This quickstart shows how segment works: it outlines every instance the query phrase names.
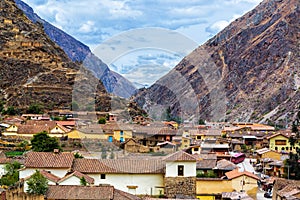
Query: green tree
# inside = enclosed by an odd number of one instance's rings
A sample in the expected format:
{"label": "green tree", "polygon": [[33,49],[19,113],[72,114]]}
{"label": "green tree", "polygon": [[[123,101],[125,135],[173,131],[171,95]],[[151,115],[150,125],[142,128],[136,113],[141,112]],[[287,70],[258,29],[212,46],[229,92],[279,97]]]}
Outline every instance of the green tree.
{"label": "green tree", "polygon": [[201,125],[205,125],[205,121],[204,120],[200,118],[198,121],[198,124]]}
{"label": "green tree", "polygon": [[106,124],[106,118],[105,117],[101,117],[98,121],[98,124]]}
{"label": "green tree", "polygon": [[83,177],[81,177],[80,180],[80,185],[85,186],[87,185],[87,182],[85,178]]}
{"label": "green tree", "polygon": [[43,109],[44,109],[42,105],[38,104],[31,104],[28,109],[27,112],[27,113],[34,114],[42,114],[43,113]]}
{"label": "green tree", "polygon": [[36,172],[28,179],[27,183],[28,187],[27,192],[31,194],[33,194],[44,195],[46,192],[48,188],[48,181],[37,169]]}
{"label": "green tree", "polygon": [[75,159],[76,158],[84,158],[82,155],[77,152],[74,154]]}
{"label": "green tree", "polygon": [[21,164],[15,161],[16,162],[11,163],[7,163],[4,168],[6,173],[0,180],[0,185],[13,186],[19,179],[19,173],[18,169],[20,169],[21,165]]}
{"label": "green tree", "polygon": [[57,138],[51,137],[46,133],[48,132],[43,131],[43,132],[36,134],[35,134],[31,140],[32,150],[38,152],[51,152],[55,149],[57,149],[62,150],[58,142]]}
{"label": "green tree", "polygon": [[2,111],[3,114],[12,115],[16,115],[17,114],[17,110],[12,106],[9,106],[7,109]]}

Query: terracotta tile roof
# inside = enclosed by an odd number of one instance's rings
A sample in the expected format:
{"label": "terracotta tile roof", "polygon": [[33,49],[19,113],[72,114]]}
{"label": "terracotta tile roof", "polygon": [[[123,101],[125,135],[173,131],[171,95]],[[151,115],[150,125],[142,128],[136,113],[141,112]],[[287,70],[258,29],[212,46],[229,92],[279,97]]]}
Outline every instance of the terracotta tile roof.
{"label": "terracotta tile roof", "polygon": [[141,159],[117,159],[113,160],[106,160],[100,161],[104,164],[110,168],[114,170],[110,173],[120,173],[139,174],[160,174],[165,173],[165,162],[164,162],[160,159],[148,159],[150,160],[145,159],[139,160]]}
{"label": "terracotta tile roof", "polygon": [[50,128],[49,126],[37,125],[20,125],[19,124],[17,133],[20,134],[35,134],[45,131],[48,133],[50,132]]}
{"label": "terracotta tile roof", "polygon": [[62,126],[75,126],[76,124],[76,122],[74,121],[68,120],[70,121],[56,121],[56,123],[61,125]]}
{"label": "terracotta tile roof", "polygon": [[68,200],[72,199],[75,200],[112,200],[114,197],[114,187],[112,186],[80,186],[60,185],[54,185],[56,186],[49,185],[47,193],[46,191],[45,197],[48,199],[53,199]]}
{"label": "terracotta tile roof", "polygon": [[116,189],[114,191],[114,196],[113,200],[140,200],[142,199],[138,197],[129,193]]}
{"label": "terracotta tile roof", "polygon": [[216,167],[216,160],[210,160],[206,159],[204,160],[198,160],[196,164],[196,168],[199,169],[212,169]]}
{"label": "terracotta tile roof", "polygon": [[216,169],[230,171],[236,169],[237,167],[235,164],[225,159],[221,159],[223,160],[219,160],[217,163]]}
{"label": "terracotta tile roof", "polygon": [[190,162],[196,161],[196,158],[193,156],[183,151],[178,151],[174,153],[169,155],[164,158],[165,161],[192,161]]}
{"label": "terracotta tile roof", "polygon": [[233,170],[229,172],[226,172],[225,175],[226,175],[228,179],[233,179],[244,175],[250,177],[255,178],[253,179],[259,180],[260,178],[254,174],[250,172],[246,171],[242,172],[240,172],[237,170]]}
{"label": "terracotta tile roof", "polygon": [[55,183],[57,183],[60,179],[60,177],[55,176],[55,175],[44,170],[40,171],[40,173],[47,179]]}
{"label": "terracotta tile roof", "polygon": [[99,159],[88,159],[82,158],[80,159],[75,159],[74,162],[72,169],[74,171],[79,171],[83,173],[102,173],[111,172],[109,173],[115,172],[115,169],[113,168],[111,168],[98,160]]}
{"label": "terracotta tile roof", "polygon": [[93,183],[94,185],[94,178],[91,177],[87,175],[80,173],[82,172],[75,171],[71,173],[62,178],[57,182],[60,183],[64,181],[73,176],[74,176],[80,179],[83,177],[84,177],[84,178],[88,184],[92,185]]}
{"label": "terracotta tile roof", "polygon": [[32,120],[28,120],[26,123],[26,125],[32,125],[43,126],[50,127],[50,129],[54,128],[56,125],[56,121],[46,121]]}
{"label": "terracotta tile roof", "polygon": [[73,163],[74,157],[73,153],[61,152],[63,153],[43,152],[30,152],[26,154],[26,159],[24,165],[28,168],[71,168]]}

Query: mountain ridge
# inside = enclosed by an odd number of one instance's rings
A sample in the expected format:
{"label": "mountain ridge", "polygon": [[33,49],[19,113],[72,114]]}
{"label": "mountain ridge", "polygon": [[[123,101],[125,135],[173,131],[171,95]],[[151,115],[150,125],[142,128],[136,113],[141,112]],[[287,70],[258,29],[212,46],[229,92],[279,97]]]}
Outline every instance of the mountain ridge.
{"label": "mountain ridge", "polygon": [[64,50],[71,60],[75,62],[89,63],[84,65],[94,73],[96,77],[100,79],[109,93],[112,93],[118,96],[128,98],[134,93],[136,89],[132,83],[128,80],[116,72],[110,70],[108,66],[104,63],[92,53],[88,46],[77,40],[76,39],[38,16],[30,6],[20,0],[15,0],[17,5],[27,16],[33,23],[37,23],[37,22],[42,24],[47,35]]}
{"label": "mountain ridge", "polygon": [[[1,43],[0,50],[0,74],[1,78],[0,87],[1,100],[6,103],[5,107],[13,106],[22,110],[26,110],[30,104],[41,104],[47,110],[62,108],[70,108],[71,103],[77,100],[80,107],[84,109],[89,106],[93,105],[101,111],[106,111],[110,110],[110,98],[103,85],[94,75],[83,67],[71,61],[65,52],[45,34],[43,27],[39,24],[35,24],[30,20],[24,14],[17,6],[13,0],[2,0],[0,3],[0,39]],[[87,98],[74,99],[77,93]]]}
{"label": "mountain ridge", "polygon": [[233,22],[218,34],[196,49],[182,60],[173,70],[150,87],[139,92],[133,99],[152,115],[161,116],[169,106],[172,111],[172,115],[181,117],[185,120],[196,120],[200,118],[209,120],[252,121],[265,123],[272,122],[284,123],[294,117],[300,105],[299,82],[299,54],[300,38],[299,33],[300,3],[296,0],[265,0],[252,10]]}

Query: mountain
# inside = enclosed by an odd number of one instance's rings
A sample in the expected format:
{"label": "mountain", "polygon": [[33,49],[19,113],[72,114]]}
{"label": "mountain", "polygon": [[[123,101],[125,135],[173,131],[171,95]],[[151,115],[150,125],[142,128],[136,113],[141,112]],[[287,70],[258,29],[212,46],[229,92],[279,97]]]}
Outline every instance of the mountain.
{"label": "mountain", "polygon": [[0,86],[0,100],[5,102],[6,106],[13,106],[23,110],[27,109],[29,105],[38,103],[43,105],[46,109],[65,108],[69,108],[72,102],[76,102],[80,108],[91,109],[94,105],[98,110],[105,111],[110,110],[110,98],[103,85],[90,71],[86,70],[83,66],[71,61],[64,51],[45,34],[43,27],[38,23],[34,23],[26,17],[23,12],[17,6],[13,0],[0,0],[0,75],[1,79]]}
{"label": "mountain", "polygon": [[149,112],[150,116],[163,116],[167,108],[171,108],[171,115],[180,117],[186,120],[196,120],[200,118],[210,120],[220,120],[266,122],[274,122],[284,124],[295,116],[300,105],[300,50],[300,9],[300,0],[265,0],[254,9],[233,22],[218,34],[196,49],[182,60],[177,66],[148,89],[140,90],[133,99],[141,106]]}
{"label": "mountain", "polygon": [[22,1],[20,0],[14,0],[18,6],[26,15],[32,22],[37,23],[37,22],[42,24],[44,28],[45,33],[56,43],[60,46],[73,61],[84,62],[89,63],[86,67],[92,71],[102,82],[109,93],[112,93],[118,96],[128,98],[134,93],[136,89],[133,84],[122,76],[113,71],[109,69],[107,65],[94,55],[93,55],[88,46],[85,45],[63,31],[52,25],[46,21],[42,19],[34,12],[32,8]]}

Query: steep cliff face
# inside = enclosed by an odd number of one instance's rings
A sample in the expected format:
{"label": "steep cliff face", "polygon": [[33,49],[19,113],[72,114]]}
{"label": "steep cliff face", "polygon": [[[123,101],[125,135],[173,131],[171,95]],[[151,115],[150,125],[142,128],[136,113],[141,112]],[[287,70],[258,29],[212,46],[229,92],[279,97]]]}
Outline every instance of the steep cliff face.
{"label": "steep cliff face", "polygon": [[53,41],[57,44],[64,50],[71,60],[75,61],[89,63],[85,66],[94,73],[96,77],[100,79],[106,88],[107,92],[112,93],[118,96],[128,98],[134,93],[136,89],[132,83],[119,74],[110,70],[109,67],[98,58],[90,51],[89,47],[77,40],[63,31],[52,25],[46,21],[42,19],[34,12],[32,8],[22,1],[20,0],[15,0],[17,5],[26,15],[34,23],[38,22],[42,24],[45,32],[50,38]]}
{"label": "steep cliff face", "polygon": [[300,4],[299,0],[265,0],[253,10],[233,22],[221,32],[187,56],[168,74],[159,80],[147,90],[140,91],[135,97],[136,102],[147,110],[157,114],[170,105],[173,114],[187,119],[192,118],[200,118],[212,120],[223,120],[256,121],[265,122],[269,120],[283,123],[293,117],[300,105],[300,93],[299,89],[300,65]]}
{"label": "steep cliff face", "polygon": [[61,48],[51,40],[48,37],[44,32],[43,28],[39,24],[35,24],[27,18],[22,11],[18,8],[13,0],[2,0],[0,3],[0,56],[0,88],[1,100],[5,101],[7,106],[11,105],[25,110],[30,104],[39,103],[48,109],[70,107],[72,101],[74,101],[74,95],[79,94],[88,96],[83,102],[82,98],[78,98],[80,106],[89,106],[95,101],[96,107],[103,111],[108,111],[110,108],[110,98],[101,82],[90,72],[84,68],[72,62]]}

